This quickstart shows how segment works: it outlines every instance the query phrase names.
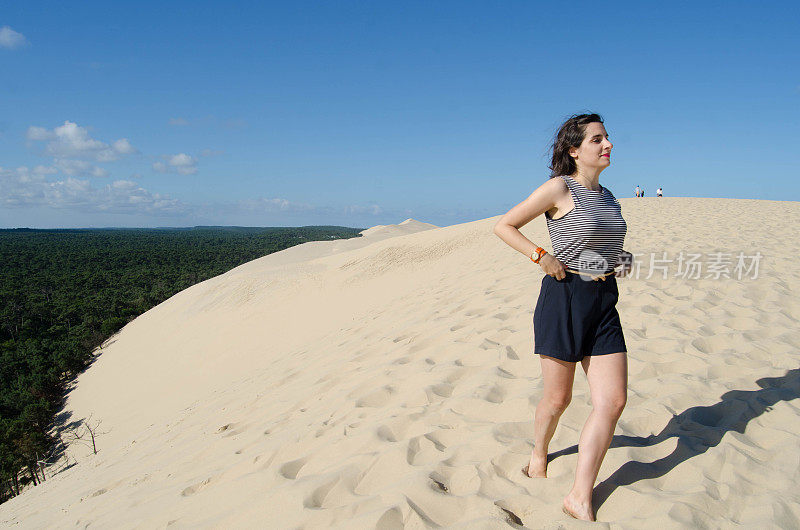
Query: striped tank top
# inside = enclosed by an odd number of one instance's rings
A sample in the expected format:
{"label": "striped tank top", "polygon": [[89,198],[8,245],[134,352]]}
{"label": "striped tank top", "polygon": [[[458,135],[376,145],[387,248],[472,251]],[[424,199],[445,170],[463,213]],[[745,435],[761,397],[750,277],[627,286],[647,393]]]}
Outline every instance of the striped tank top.
{"label": "striped tank top", "polygon": [[596,274],[610,272],[618,263],[627,229],[626,223],[622,216],[620,204],[610,191],[602,186],[596,191],[588,189],[569,176],[560,176],[569,187],[575,208],[556,220],[552,218],[545,212],[546,221],[555,257],[571,269]]}

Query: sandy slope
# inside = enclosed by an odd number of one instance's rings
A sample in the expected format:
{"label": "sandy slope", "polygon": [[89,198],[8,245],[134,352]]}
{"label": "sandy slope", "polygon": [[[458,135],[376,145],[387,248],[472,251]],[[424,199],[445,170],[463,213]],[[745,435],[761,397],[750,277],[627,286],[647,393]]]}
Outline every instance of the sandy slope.
{"label": "sandy slope", "polygon": [[[311,243],[254,261],[179,293],[127,325],[79,381],[67,404],[75,419],[91,416],[103,421],[98,456],[74,446],[70,456],[79,463],[0,507],[0,524],[30,527],[97,527],[426,528],[507,528],[519,522],[530,528],[576,528],[586,526],[563,517],[559,503],[571,484],[576,458],[574,445],[589,410],[588,386],[581,373],[576,378],[574,397],[550,448],[564,451],[551,463],[549,480],[526,479],[519,471],[531,450],[533,409],[542,389],[538,360],[531,355],[533,310],[542,275],[538,267],[494,236],[494,218],[439,229],[414,221],[366,230],[366,239]],[[621,280],[619,308],[628,340],[631,378],[629,400],[599,477],[598,518],[611,528],[800,527],[800,448],[800,335],[798,203],[728,199],[648,198],[621,200],[629,228],[626,250],[647,255],[641,277]],[[646,278],[650,253],[756,252],[763,253],[758,279]],[[541,217],[522,230],[534,242],[550,247]]]}

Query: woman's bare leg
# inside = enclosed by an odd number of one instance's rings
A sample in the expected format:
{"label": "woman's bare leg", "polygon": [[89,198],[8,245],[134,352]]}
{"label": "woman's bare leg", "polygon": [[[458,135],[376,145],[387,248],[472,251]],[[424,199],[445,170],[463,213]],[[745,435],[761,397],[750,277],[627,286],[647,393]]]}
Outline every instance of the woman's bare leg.
{"label": "woman's bare leg", "polygon": [[627,356],[625,352],[604,355],[586,357],[581,361],[590,386],[593,409],[583,428],[580,438],[575,481],[572,489],[564,500],[564,508],[575,518],[587,520],[596,520],[591,502],[593,490],[600,466],[611,441],[618,420],[626,403],[627,393]]}
{"label": "woman's bare leg", "polygon": [[570,403],[576,363],[564,361],[546,356],[540,356],[544,384],[543,395],[536,408],[534,424],[534,446],[527,472],[529,477],[546,477],[548,448],[560,417]]}

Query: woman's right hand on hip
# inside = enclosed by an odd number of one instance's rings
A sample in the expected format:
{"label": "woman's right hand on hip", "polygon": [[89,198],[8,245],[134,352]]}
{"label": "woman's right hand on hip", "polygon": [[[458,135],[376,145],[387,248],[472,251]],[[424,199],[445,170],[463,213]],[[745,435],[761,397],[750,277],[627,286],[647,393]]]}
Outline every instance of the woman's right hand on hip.
{"label": "woman's right hand on hip", "polygon": [[566,266],[556,258],[549,254],[544,254],[540,260],[539,264],[544,272],[548,275],[555,278],[557,280],[563,279],[566,275]]}

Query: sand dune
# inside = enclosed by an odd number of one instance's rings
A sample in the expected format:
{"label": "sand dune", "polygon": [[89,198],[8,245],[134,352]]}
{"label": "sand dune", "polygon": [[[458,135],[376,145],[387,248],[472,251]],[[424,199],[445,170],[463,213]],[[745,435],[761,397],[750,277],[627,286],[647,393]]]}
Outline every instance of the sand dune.
{"label": "sand dune", "polygon": [[[565,518],[559,507],[573,480],[579,431],[590,409],[588,387],[581,373],[576,378],[574,397],[550,446],[557,454],[547,479],[526,479],[520,472],[532,448],[532,412],[541,393],[540,364],[532,355],[532,313],[543,273],[491,233],[497,217],[443,228],[412,221],[369,229],[355,240],[310,243],[253,261],[181,292],[128,324],[106,347],[69,396],[66,409],[76,418],[103,420],[97,456],[76,444],[67,456],[78,463],[0,507],[0,524],[30,527],[110,527],[411,528],[581,528],[587,525]],[[620,312],[630,352],[630,397],[600,474],[596,501],[601,527],[630,528],[800,527],[800,500],[794,488],[800,478],[800,304],[798,300],[800,203],[732,199],[650,198],[621,200],[629,229],[625,249],[642,255],[640,277],[620,280]],[[676,263],[646,279],[650,256],[676,258],[680,252],[750,254],[761,253],[758,278],[699,278],[675,277]],[[522,228],[531,241],[550,247],[542,218]]]}

